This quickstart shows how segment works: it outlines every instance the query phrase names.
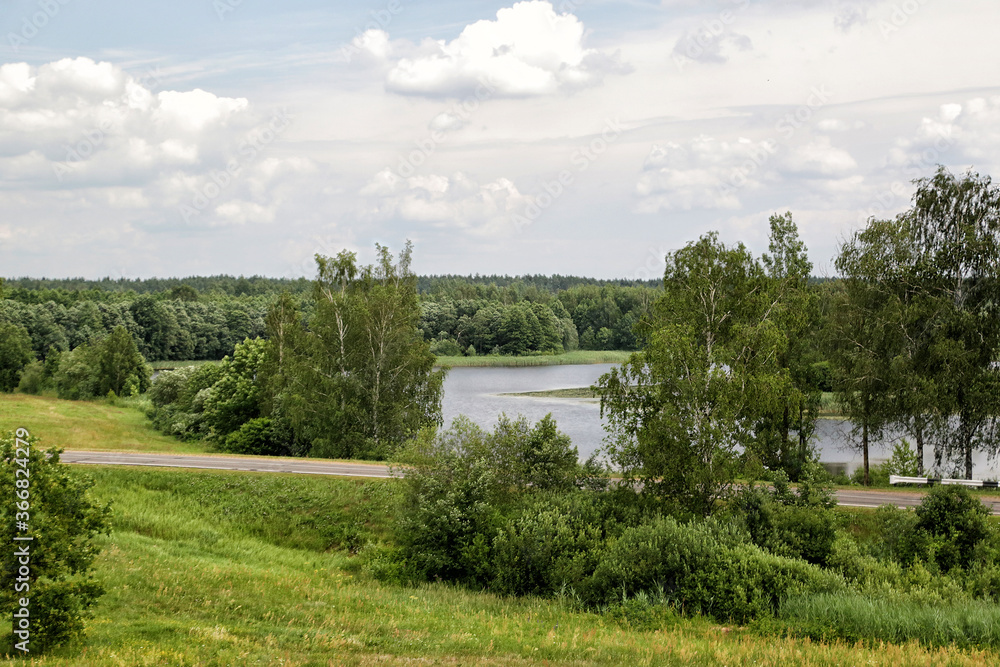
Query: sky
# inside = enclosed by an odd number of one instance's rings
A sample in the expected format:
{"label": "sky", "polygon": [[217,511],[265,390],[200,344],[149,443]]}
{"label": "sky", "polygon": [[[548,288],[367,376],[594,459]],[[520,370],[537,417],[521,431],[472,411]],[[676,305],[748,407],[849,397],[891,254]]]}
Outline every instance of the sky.
{"label": "sky", "polygon": [[956,173],[1000,174],[1000,4],[993,0],[738,0],[368,1],[175,0],[170,3],[68,0],[12,0],[0,9],[0,276],[145,278],[220,274],[313,277],[316,256],[354,250],[363,264],[373,261],[376,243],[396,251],[413,241],[413,269],[420,274],[560,274],[645,280],[662,277],[665,255],[713,230],[726,245],[743,243],[756,254],[767,251],[768,217],[790,210],[819,276],[833,275],[838,246],[871,217],[890,217],[908,208],[916,179],[931,176],[939,163]]}

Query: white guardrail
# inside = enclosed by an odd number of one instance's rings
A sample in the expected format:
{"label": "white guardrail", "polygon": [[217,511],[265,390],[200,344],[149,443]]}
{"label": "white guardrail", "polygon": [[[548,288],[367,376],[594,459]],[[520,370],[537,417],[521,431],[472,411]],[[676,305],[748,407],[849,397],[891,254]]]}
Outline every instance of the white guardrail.
{"label": "white guardrail", "polygon": [[890,485],[903,484],[922,484],[933,485],[937,484],[946,485],[959,485],[971,487],[992,488],[1000,488],[1000,482],[994,481],[971,480],[963,479],[911,477],[894,475],[890,475]]}

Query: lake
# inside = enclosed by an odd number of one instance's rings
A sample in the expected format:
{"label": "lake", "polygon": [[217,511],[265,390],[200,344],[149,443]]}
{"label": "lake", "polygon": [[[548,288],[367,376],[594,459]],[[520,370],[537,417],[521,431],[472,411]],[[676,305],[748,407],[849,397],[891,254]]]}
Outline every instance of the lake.
{"label": "lake", "polygon": [[[582,387],[590,386],[612,368],[614,364],[594,364],[505,368],[458,367],[450,370],[445,380],[442,410],[446,427],[457,416],[463,414],[482,427],[491,429],[502,412],[513,418],[521,413],[533,423],[551,412],[559,429],[570,436],[582,459],[586,459],[603,444],[605,434],[598,402],[579,399],[506,396],[500,394]],[[861,454],[850,448],[848,442],[851,423],[845,420],[821,418],[817,425],[817,434],[813,444],[823,462],[843,464],[848,474],[863,463]],[[977,453],[974,459],[974,476],[978,479],[999,477],[995,465],[991,465],[983,454]],[[870,449],[870,459],[873,464],[891,456],[892,443],[885,448],[874,444]],[[924,461],[930,465],[932,455],[928,448]]]}

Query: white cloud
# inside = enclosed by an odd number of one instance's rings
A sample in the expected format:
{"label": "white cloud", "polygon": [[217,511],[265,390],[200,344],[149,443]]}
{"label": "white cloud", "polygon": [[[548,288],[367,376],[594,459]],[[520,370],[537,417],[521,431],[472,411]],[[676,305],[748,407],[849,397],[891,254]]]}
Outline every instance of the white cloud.
{"label": "white cloud", "polygon": [[512,216],[521,211],[533,201],[532,197],[521,194],[510,180],[502,178],[483,184],[461,171],[449,176],[431,174],[402,178],[386,168],[375,175],[359,193],[368,201],[367,216],[376,219],[398,219],[413,222],[429,223],[433,226],[459,228],[482,234],[496,234],[512,227]]}
{"label": "white cloud", "polygon": [[888,153],[887,165],[892,169],[901,170],[910,178],[927,176],[938,163],[957,167],[972,166],[978,171],[985,173],[1000,168],[1000,108],[1000,94],[989,97],[979,97],[969,100],[963,104],[951,103],[941,105],[936,116],[925,116],[911,136],[898,138]]}
{"label": "white cloud", "polygon": [[643,213],[653,213],[663,209],[734,209],[740,207],[739,190],[760,188],[767,169],[767,164],[777,149],[771,141],[756,142],[743,137],[734,142],[720,141],[708,136],[699,136],[684,143],[669,142],[661,146],[655,146],[647,158],[635,189],[640,199],[636,209]]}
{"label": "white cloud", "polygon": [[857,168],[857,164],[853,157],[845,150],[832,146],[829,136],[819,136],[807,143],[790,149],[781,161],[782,168],[786,173],[813,178],[840,178],[848,175]]}
{"label": "white cloud", "polygon": [[390,66],[386,78],[386,88],[393,92],[409,95],[462,97],[485,89],[489,96],[514,97],[544,95],[596,85],[608,71],[624,71],[614,56],[584,47],[585,27],[577,17],[568,13],[558,13],[548,1],[530,0],[498,10],[496,20],[481,20],[466,26],[457,38],[450,40],[425,40],[419,45],[400,43],[400,56],[384,31],[372,29],[354,39],[353,46],[372,57],[385,60]]}
{"label": "white cloud", "polygon": [[0,66],[0,156],[33,164],[41,157],[47,164],[47,169],[24,172],[49,186],[84,187],[121,180],[153,180],[164,167],[184,166],[203,170],[223,161],[230,142],[253,125],[247,99],[220,97],[202,90],[153,92],[114,64],[82,58],[58,60],[35,68],[21,62]]}

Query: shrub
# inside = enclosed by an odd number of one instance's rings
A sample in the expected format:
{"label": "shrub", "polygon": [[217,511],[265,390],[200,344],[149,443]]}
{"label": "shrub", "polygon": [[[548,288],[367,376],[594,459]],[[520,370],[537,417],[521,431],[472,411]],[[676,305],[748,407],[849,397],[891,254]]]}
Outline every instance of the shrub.
{"label": "shrub", "polygon": [[499,520],[496,504],[496,478],[491,466],[483,460],[464,461],[454,454],[440,456],[432,467],[411,469],[406,475],[407,486],[400,519],[397,525],[397,542],[409,572],[417,579],[441,579],[482,586],[487,584],[492,576],[489,567],[489,546],[496,534]]}
{"label": "shrub", "polygon": [[722,621],[744,622],[752,618],[773,614],[782,600],[790,595],[811,592],[843,590],[844,582],[840,576],[803,561],[776,556],[746,542],[747,536],[731,523],[721,523],[713,519],[691,524],[680,524],[672,518],[660,518],[628,530],[605,549],[584,596],[593,604],[606,604],[644,592],[663,591],[672,604],[688,613],[703,613]]}
{"label": "shrub", "polygon": [[285,455],[289,453],[275,440],[271,418],[257,418],[246,422],[236,431],[228,435],[220,447],[225,451],[238,454],[276,456]]}
{"label": "shrub", "polygon": [[[9,620],[20,598],[29,598],[30,627],[29,652],[36,654],[82,635],[88,611],[103,592],[102,587],[90,577],[90,568],[99,551],[92,541],[96,534],[109,532],[110,507],[100,507],[90,500],[87,491],[92,484],[86,477],[70,473],[59,459],[60,450],[54,449],[44,452],[20,428],[17,433],[18,440],[10,436],[0,438],[0,498],[15,498],[15,491],[28,491],[23,508],[11,503],[7,520],[0,523],[0,538],[7,547],[0,556],[0,613]],[[29,543],[30,574],[27,581],[16,581],[21,564],[13,546],[22,546],[26,542],[14,542],[16,520],[28,523],[30,535],[37,538]],[[16,471],[29,470],[29,477],[19,476]],[[25,516],[15,516],[15,512],[23,512]],[[26,584],[28,588],[14,589]]]}
{"label": "shrub", "polygon": [[462,349],[454,340],[447,338],[442,338],[431,343],[430,348],[431,353],[437,356],[462,356]]}
{"label": "shrub", "polygon": [[576,492],[554,496],[542,494],[528,504],[498,532],[493,544],[493,573],[492,588],[504,594],[524,595],[528,594],[551,595],[566,589],[576,590],[585,578],[591,575],[597,564],[597,555],[604,539],[607,523],[614,523],[600,499],[593,493]]}
{"label": "shrub", "polygon": [[916,559],[935,564],[943,573],[957,567],[968,569],[977,545],[988,537],[990,533],[987,518],[989,511],[966,487],[949,485],[932,488],[915,511],[916,522],[904,549],[904,561]]}
{"label": "shrub", "polygon": [[23,369],[18,386],[19,391],[26,394],[39,394],[43,389],[45,382],[45,367],[43,363],[39,361],[33,361]]}
{"label": "shrub", "polygon": [[813,564],[824,565],[830,555],[836,534],[835,518],[831,508],[835,502],[827,483],[819,480],[819,466],[809,461],[803,469],[803,476],[797,493],[789,490],[787,476],[779,470],[775,475],[773,492],[758,488],[745,489],[735,497],[730,507],[733,513],[744,522],[753,543],[778,555],[803,559]]}

